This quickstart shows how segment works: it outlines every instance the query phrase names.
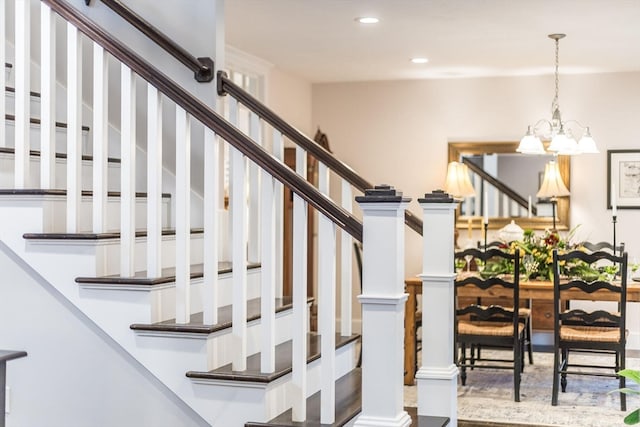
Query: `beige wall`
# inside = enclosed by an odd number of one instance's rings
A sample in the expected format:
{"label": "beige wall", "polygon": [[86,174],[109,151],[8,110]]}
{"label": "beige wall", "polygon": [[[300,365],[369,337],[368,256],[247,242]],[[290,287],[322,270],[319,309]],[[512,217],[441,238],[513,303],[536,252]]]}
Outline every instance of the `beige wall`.
{"label": "beige wall", "polygon": [[266,104],[275,112],[299,130],[312,137],[315,130],[312,125],[311,114],[311,110],[312,88],[310,83],[304,80],[283,72],[276,67],[272,67],[267,75],[266,92]]}
{"label": "beige wall", "polygon": [[[314,84],[312,92],[312,123],[328,134],[333,152],[371,182],[392,184],[414,199],[409,210],[422,215],[416,199],[424,194],[442,186],[446,169],[448,141],[518,141],[531,122],[550,116],[550,106],[553,95],[553,76],[499,78],[430,80],[328,84]],[[607,149],[640,149],[640,73],[617,73],[610,74],[561,76],[559,101],[565,120],[576,119],[590,127],[602,153],[572,157],[571,181],[572,203],[571,226],[580,225],[577,237],[595,240],[611,240],[611,211],[606,209],[606,191]],[[640,210],[619,210],[618,237],[626,243],[631,259],[640,257],[640,234],[634,232],[635,224],[640,221]],[[411,275],[420,272],[421,242],[407,227],[406,273]]]}

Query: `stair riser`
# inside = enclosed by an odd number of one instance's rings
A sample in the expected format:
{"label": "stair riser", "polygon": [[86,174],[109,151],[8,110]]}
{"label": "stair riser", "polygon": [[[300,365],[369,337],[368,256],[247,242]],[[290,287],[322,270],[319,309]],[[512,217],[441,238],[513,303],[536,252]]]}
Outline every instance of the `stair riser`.
{"label": "stair riser", "polygon": [[[291,373],[287,375],[263,388],[240,383],[225,383],[221,382],[209,383],[202,383],[194,381],[197,396],[203,396],[219,403],[220,412],[212,414],[214,418],[207,418],[215,421],[214,425],[235,425],[237,419],[225,417],[233,417],[237,410],[243,414],[245,419],[266,422],[290,408],[293,397],[300,393],[291,383]],[[336,351],[336,369],[335,379],[339,378],[354,368],[357,360],[357,354],[355,343],[347,345]],[[307,365],[307,397],[313,394],[319,390],[322,373],[320,369],[320,359]],[[204,399],[198,399],[195,403],[198,411],[206,411],[203,413],[212,413],[211,402]]]}
{"label": "stair riser", "polygon": [[[211,370],[232,363],[234,338],[229,328],[223,332],[211,334],[207,337],[185,337],[185,335],[151,334],[146,332],[136,331],[135,336],[136,346],[143,349],[139,355],[144,363],[159,377],[172,377],[177,372],[184,373],[195,369],[205,371]],[[291,310],[279,313],[276,317],[276,330],[280,332],[275,335],[276,345],[291,339]],[[261,324],[259,319],[247,323],[247,354],[254,354],[260,351]],[[182,384],[182,375],[179,380]]]}
{"label": "stair riser", "polygon": [[[109,240],[91,241],[38,240],[31,240],[27,242],[27,250],[31,252],[55,254],[58,250],[68,254],[87,254],[92,257],[85,261],[90,267],[86,274],[80,274],[76,276],[91,277],[96,277],[120,274],[120,248],[119,239],[107,239]],[[162,267],[166,268],[175,267],[175,236],[163,236],[161,249]],[[145,237],[136,239],[134,258],[135,258],[135,271],[141,271],[146,270],[146,260],[147,242]],[[191,236],[190,255],[190,264],[202,263],[203,250],[202,243],[202,234],[195,234]]]}
{"label": "stair riser", "polygon": [[[0,153],[0,188],[10,189],[15,187],[14,171],[15,171],[14,154]],[[120,163],[108,163],[107,173],[108,191],[120,191]],[[54,189],[62,189],[66,188],[66,159],[61,159],[56,159],[55,179]],[[40,157],[32,156],[30,160],[30,188],[40,188]],[[88,161],[82,161],[82,190],[92,190],[92,184],[93,180],[92,171],[92,162]]]}
{"label": "stair riser", "polygon": [[[55,146],[58,153],[66,153],[67,141],[67,135],[66,128],[60,128],[56,128],[55,137],[56,142]],[[29,133],[30,147],[31,150],[40,150],[40,126],[35,124],[31,124]],[[1,146],[5,147],[14,148],[15,146],[15,123],[12,121],[6,121],[6,140],[3,141]],[[82,140],[83,154],[90,154],[88,148],[91,143],[87,131],[82,131]]]}
{"label": "stair riser", "polygon": [[[49,233],[62,233],[66,232],[66,198],[63,196],[55,196],[42,204],[41,214],[44,214],[45,220],[22,229],[38,233],[44,232]],[[107,201],[106,226],[103,232],[116,232],[120,230],[120,223],[121,217],[120,210],[121,206],[119,197],[108,197]],[[92,212],[93,210],[92,197],[82,197],[78,217],[78,233],[89,233],[93,232],[92,226],[93,222]],[[136,229],[146,229],[146,223],[147,207],[146,198],[140,197],[136,199]],[[171,228],[171,206],[169,198],[164,198],[162,205],[162,228]]]}
{"label": "stair riser", "polygon": [[[99,283],[80,283],[79,288],[88,291],[101,291],[120,292],[126,295],[132,292],[138,293],[143,292],[150,294],[139,320],[133,323],[145,324],[174,319],[176,315],[176,302],[175,282],[156,285],[122,284],[118,285]],[[218,276],[218,306],[231,305],[233,285],[232,273],[223,273]],[[196,278],[191,280],[190,292],[191,298],[191,313],[203,312],[203,278]],[[260,297],[260,269],[249,269],[247,273],[247,298],[251,299]]]}
{"label": "stair riser", "polygon": [[[7,91],[5,98],[5,112],[9,114],[15,114],[15,93]],[[30,98],[30,113],[31,117],[40,117],[40,98],[32,96]]]}

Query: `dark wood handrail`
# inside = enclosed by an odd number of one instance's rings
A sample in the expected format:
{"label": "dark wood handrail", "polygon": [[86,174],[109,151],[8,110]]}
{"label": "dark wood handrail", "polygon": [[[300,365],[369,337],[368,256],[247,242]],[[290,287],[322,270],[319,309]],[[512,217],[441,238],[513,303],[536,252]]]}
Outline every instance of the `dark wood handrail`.
{"label": "dark wood handrail", "polygon": [[354,216],[339,206],[296,173],[254,142],[201,101],[193,96],[122,43],[112,37],[100,27],[63,0],[41,0],[64,19],[71,23],[89,38],[101,46],[118,60],[126,65],[195,118],[241,152],[248,158],[289,188],[320,212],[359,241],[362,241],[362,223]]}
{"label": "dark wood handrail", "polygon": [[[345,180],[362,192],[375,186],[363,178],[347,165],[337,158],[333,154],[288,123],[274,112],[231,80],[224,71],[217,71],[217,86],[218,94],[222,96],[229,94],[276,129],[293,142],[303,148]],[[405,214],[405,223],[412,229],[422,235],[423,224],[421,220],[406,209]]]}
{"label": "dark wood handrail", "polygon": [[[501,192],[505,194],[523,208],[528,208],[528,201],[514,190],[482,169],[482,168],[468,158],[463,158],[463,162],[475,173],[479,175],[484,180],[488,182],[495,187]],[[537,215],[537,208],[532,205],[531,208],[533,216]]]}
{"label": "dark wood handrail", "polygon": [[[170,38],[118,0],[99,0],[136,28],[194,72],[194,78],[199,82],[209,82],[213,80],[214,74],[214,64],[212,59],[208,57],[202,57],[196,58],[176,43]],[[85,0],[85,4],[89,5],[92,0]]]}

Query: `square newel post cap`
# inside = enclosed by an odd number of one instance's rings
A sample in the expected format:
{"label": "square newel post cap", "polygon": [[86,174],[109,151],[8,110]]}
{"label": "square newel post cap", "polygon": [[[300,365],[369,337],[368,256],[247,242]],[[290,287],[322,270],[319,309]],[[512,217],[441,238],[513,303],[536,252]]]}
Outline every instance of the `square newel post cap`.
{"label": "square newel post cap", "polygon": [[418,201],[420,204],[427,203],[457,203],[459,200],[456,199],[451,195],[440,189],[425,194],[424,198],[419,198]]}
{"label": "square newel post cap", "polygon": [[355,200],[359,203],[388,203],[392,202],[401,203],[407,203],[411,201],[411,198],[401,196],[403,192],[395,190],[391,185],[381,184],[383,185],[377,185],[372,189],[367,189],[364,196],[356,196]]}

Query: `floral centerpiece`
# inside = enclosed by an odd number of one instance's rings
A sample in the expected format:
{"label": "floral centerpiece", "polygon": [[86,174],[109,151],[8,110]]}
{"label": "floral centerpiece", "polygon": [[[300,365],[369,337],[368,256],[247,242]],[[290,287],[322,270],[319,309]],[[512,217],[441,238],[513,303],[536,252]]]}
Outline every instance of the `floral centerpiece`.
{"label": "floral centerpiece", "polygon": [[[515,251],[516,248],[520,249],[522,258],[522,265],[529,279],[538,278],[542,280],[553,280],[553,250],[557,249],[564,252],[578,247],[570,242],[575,230],[574,228],[564,239],[557,231],[546,230],[543,235],[538,236],[531,230],[525,230],[523,240],[511,242],[511,251]],[[561,268],[564,267],[562,260]]]}
{"label": "floral centerpiece", "polygon": [[[536,235],[532,229],[524,230],[522,239],[503,244],[502,249],[514,253],[516,249],[520,249],[521,263],[521,269],[520,273],[524,275],[526,279],[553,280],[553,252],[555,248],[561,253],[584,248],[579,244],[571,242],[577,228],[573,228],[564,238],[556,231],[547,230],[541,235]],[[599,278],[609,278],[618,271],[616,266],[593,267],[581,261],[574,262],[570,264],[560,261],[560,273],[565,276],[578,277],[588,280],[595,280]],[[508,272],[508,266],[488,262],[483,271],[485,275],[499,274]]]}

